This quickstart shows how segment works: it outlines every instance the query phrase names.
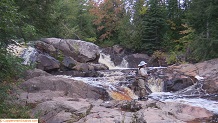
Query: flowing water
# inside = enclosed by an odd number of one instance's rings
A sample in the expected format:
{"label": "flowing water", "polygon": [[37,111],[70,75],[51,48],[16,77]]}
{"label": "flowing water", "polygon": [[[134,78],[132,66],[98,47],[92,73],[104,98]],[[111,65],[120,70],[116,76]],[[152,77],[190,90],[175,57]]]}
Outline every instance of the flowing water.
{"label": "flowing water", "polygon": [[[106,89],[111,97],[117,100],[128,100],[137,99],[138,97],[133,91],[128,88],[129,83],[131,85],[134,80],[134,76],[137,70],[137,68],[128,68],[128,63],[124,58],[122,62],[119,66],[115,66],[113,62],[111,60],[109,55],[101,54],[100,57],[99,62],[105,64],[109,67],[109,70],[99,71],[99,72],[105,76],[101,77],[75,77],[63,75],[57,75],[60,77],[68,78],[70,79],[79,80],[94,86],[100,87]],[[215,113],[218,114],[218,102],[216,101],[211,100],[208,98],[201,98],[197,95],[199,94],[199,95],[203,93],[205,97],[209,97],[212,95],[208,95],[201,87],[202,87],[200,81],[192,86],[181,91],[175,93],[163,92],[163,90],[164,82],[160,79],[151,76],[151,79],[149,79],[149,87],[152,91],[153,93],[149,95],[149,99],[152,99],[164,102],[177,102],[191,105],[206,108],[206,109]],[[33,48],[30,47],[25,50],[24,49],[24,54],[22,56],[24,59],[24,64],[29,64],[33,61],[35,60],[35,55],[36,57],[37,51]],[[163,72],[164,67],[150,67],[149,70],[155,69],[160,72],[159,73]],[[213,97],[217,99],[218,95],[213,95]],[[192,90],[194,89],[195,91]]]}

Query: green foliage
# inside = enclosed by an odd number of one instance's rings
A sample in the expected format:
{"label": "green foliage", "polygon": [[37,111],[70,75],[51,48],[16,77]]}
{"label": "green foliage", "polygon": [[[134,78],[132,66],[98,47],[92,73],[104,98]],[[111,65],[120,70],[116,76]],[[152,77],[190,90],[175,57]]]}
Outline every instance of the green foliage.
{"label": "green foliage", "polygon": [[[83,40],[95,43],[101,46],[110,46],[118,44],[135,52],[143,52],[151,55],[154,51],[159,50],[171,53],[173,58],[174,54],[169,52],[181,53],[186,54],[187,59],[194,59],[194,61],[216,58],[218,53],[217,49],[218,29],[218,17],[217,13],[218,9],[218,0],[185,0],[181,1],[175,0],[112,0],[105,0],[99,4],[94,0],[1,0],[0,5],[0,15],[1,19],[0,24],[0,47],[3,52],[12,39],[23,39],[27,41],[45,37],[70,38]],[[187,55],[189,51],[191,55]]]}
{"label": "green foliage", "polygon": [[6,82],[0,83],[0,112],[1,112],[0,114],[0,118],[30,118],[29,111],[30,111],[29,107],[25,106],[22,106],[14,102],[14,101],[16,97],[12,95],[11,95],[13,91],[12,85],[13,87],[14,83],[9,83],[5,81]]}
{"label": "green foliage", "polygon": [[188,59],[186,57],[188,56],[185,56],[184,52],[174,51],[172,51],[168,53],[166,59],[167,64],[171,65],[172,64],[179,64],[186,63],[186,59]]}
{"label": "green foliage", "polygon": [[167,64],[173,64],[178,63],[177,54],[174,52],[170,52],[167,58],[166,59]]}
{"label": "green foliage", "polygon": [[194,36],[189,46],[189,51],[191,55],[190,54],[189,59],[197,62],[198,61],[206,60],[218,57],[218,51],[217,49],[218,45],[217,41],[218,35],[217,37],[218,29],[218,17],[217,13],[218,9],[218,1],[214,0],[202,0],[200,1],[196,0],[192,0],[192,2],[186,14],[187,20],[188,21],[190,26],[195,30]]}
{"label": "green foliage", "polygon": [[21,64],[22,60],[22,59],[19,58],[10,54],[3,50],[0,50],[0,78],[1,78],[0,82],[7,80],[15,79],[19,77],[21,77],[22,73],[27,69],[27,67]]}
{"label": "green foliage", "polygon": [[3,47],[7,47],[8,43],[9,45],[9,40],[12,38],[16,38],[17,36],[16,32],[17,33],[19,29],[17,25],[21,18],[21,16],[17,11],[17,7],[13,0],[1,0],[0,5],[0,48]]}
{"label": "green foliage", "polygon": [[37,33],[36,29],[33,25],[25,24],[21,27],[22,32],[21,32],[22,34],[22,38],[26,39],[24,40],[30,39],[34,39],[34,37],[37,37]]}
{"label": "green foliage", "polygon": [[218,58],[218,48],[217,50],[218,44],[218,40],[216,39],[211,39],[203,38],[199,36],[200,37],[198,37],[191,43],[190,48],[190,54],[188,58],[191,61],[197,62],[198,61],[207,60],[215,58]]}
{"label": "green foliage", "polygon": [[115,43],[115,42],[110,40],[106,40],[103,42],[99,43],[99,46],[102,47],[110,47],[116,44]]}
{"label": "green foliage", "polygon": [[[140,50],[143,50],[147,52],[145,53],[151,54],[156,50],[162,49],[161,48],[161,43],[163,40],[163,35],[165,32],[165,25],[166,27],[165,20],[165,9],[163,5],[158,2],[160,1],[155,0],[151,0],[146,3],[143,1],[138,0],[140,1],[136,2],[136,7],[135,5],[136,12],[134,16],[134,20],[133,22],[135,26],[136,35],[135,40],[139,40],[139,46]],[[142,11],[143,9],[143,13]]]}
{"label": "green foliage", "polygon": [[111,41],[115,39],[116,40],[118,35],[117,33],[119,29],[120,28],[118,28],[121,22],[121,20],[125,11],[123,1],[117,0],[112,0],[114,1],[109,0],[105,0],[101,2],[98,4],[93,0],[91,0],[90,3],[91,6],[92,4],[92,8],[90,10],[90,14],[94,16],[95,17],[93,23],[96,27],[97,33],[97,37],[98,41],[104,42],[106,40],[111,40]]}
{"label": "green foliage", "polygon": [[89,42],[95,43],[97,39],[96,37],[92,37],[84,39]]}

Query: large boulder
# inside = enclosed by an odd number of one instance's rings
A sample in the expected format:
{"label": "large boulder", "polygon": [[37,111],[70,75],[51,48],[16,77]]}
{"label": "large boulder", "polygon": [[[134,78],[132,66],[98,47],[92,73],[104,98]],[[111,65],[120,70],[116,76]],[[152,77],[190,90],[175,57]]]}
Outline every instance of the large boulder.
{"label": "large boulder", "polygon": [[54,46],[50,44],[48,44],[44,42],[40,41],[36,41],[35,44],[36,49],[37,49],[46,53],[51,54],[55,54],[56,50]]}
{"label": "large boulder", "polygon": [[42,70],[49,71],[53,70],[61,68],[60,67],[60,62],[54,58],[48,55],[40,54],[39,54],[36,60],[37,64],[36,67]]}
{"label": "large boulder", "polygon": [[150,57],[146,54],[143,54],[137,53],[135,54],[127,55],[125,58],[128,63],[128,67],[131,68],[137,68],[139,63],[142,61],[144,61],[148,63]]}
{"label": "large boulder", "polygon": [[203,82],[203,88],[209,93],[218,93],[218,59],[214,59],[210,60],[194,64],[183,64],[176,66],[170,66],[169,69],[172,69],[183,74],[184,75],[190,76],[190,77],[198,79]]}
{"label": "large boulder", "polygon": [[79,40],[68,39],[50,38],[45,38],[40,40],[45,43],[46,43],[55,47],[56,49],[57,50],[62,52],[63,54],[63,55],[72,57],[74,59],[79,62],[83,63],[90,62],[97,63],[100,55],[99,52],[99,47],[96,45],[92,43]]}

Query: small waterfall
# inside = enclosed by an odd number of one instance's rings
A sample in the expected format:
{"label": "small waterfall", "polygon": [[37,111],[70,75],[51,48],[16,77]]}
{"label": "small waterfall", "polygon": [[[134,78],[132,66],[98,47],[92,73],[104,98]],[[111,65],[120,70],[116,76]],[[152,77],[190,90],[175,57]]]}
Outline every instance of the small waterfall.
{"label": "small waterfall", "polygon": [[124,68],[128,68],[128,63],[126,59],[125,60],[125,56],[122,60],[121,65],[120,63],[119,67]]}
{"label": "small waterfall", "polygon": [[108,69],[117,69],[124,68],[128,68],[128,63],[126,59],[124,57],[120,65],[116,66],[115,65],[113,61],[111,59],[110,55],[102,53],[101,51],[100,54],[99,63],[101,63],[106,65],[110,68]]}
{"label": "small waterfall", "polygon": [[107,65],[109,68],[110,69],[114,69],[116,67],[112,61],[111,60],[110,55],[106,55],[106,54],[100,52],[99,64],[100,63]]}
{"label": "small waterfall", "polygon": [[[110,55],[106,54],[105,54],[101,52],[100,55],[99,62],[108,66],[110,70],[115,69],[123,69],[128,68],[128,63],[126,59],[125,60],[125,56],[123,59],[120,65],[116,66],[114,65],[113,61],[111,61]],[[152,77],[149,78],[148,81],[149,88],[153,91],[151,92],[162,92],[164,87],[164,81],[162,79],[158,78],[156,78],[152,76]],[[162,69],[164,69],[167,67],[149,67],[150,70],[156,69],[160,72],[162,72]],[[137,69],[136,68],[132,68],[135,74],[137,71]]]}
{"label": "small waterfall", "polygon": [[36,49],[30,46],[24,49],[22,55],[21,53],[21,58],[23,58],[24,59],[23,64],[26,65],[32,65],[30,64],[36,61],[36,56],[37,58],[38,53]]}

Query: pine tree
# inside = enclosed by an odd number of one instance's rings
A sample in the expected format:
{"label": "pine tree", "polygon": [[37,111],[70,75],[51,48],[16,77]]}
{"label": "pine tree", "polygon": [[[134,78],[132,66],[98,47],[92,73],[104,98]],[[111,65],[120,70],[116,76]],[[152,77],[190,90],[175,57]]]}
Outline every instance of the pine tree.
{"label": "pine tree", "polygon": [[216,0],[200,0],[202,1],[196,0],[192,0],[189,11],[187,13],[188,23],[189,21],[190,26],[194,29],[197,36],[194,41],[190,44],[190,46],[192,50],[192,57],[196,59],[197,61],[202,60],[204,60],[218,57],[218,48],[217,50],[218,44],[218,35],[217,37],[218,29],[218,13],[217,15],[218,7],[218,1]]}
{"label": "pine tree", "polygon": [[145,53],[152,54],[155,50],[159,50],[161,47],[161,43],[163,40],[163,35],[165,31],[165,25],[166,27],[165,18],[165,9],[163,5],[160,1],[156,0],[151,0],[147,2],[144,2],[139,0],[140,4],[139,2],[136,6],[137,13],[134,16],[134,20],[136,27],[141,43],[141,50],[143,50],[147,52]]}

